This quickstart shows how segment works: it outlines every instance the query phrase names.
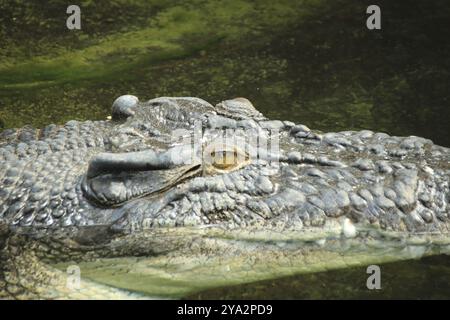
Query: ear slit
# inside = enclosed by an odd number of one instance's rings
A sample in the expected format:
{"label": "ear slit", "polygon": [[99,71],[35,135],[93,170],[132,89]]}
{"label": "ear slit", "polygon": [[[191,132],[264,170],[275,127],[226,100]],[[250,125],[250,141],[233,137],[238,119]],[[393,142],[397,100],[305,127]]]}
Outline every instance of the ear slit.
{"label": "ear slit", "polygon": [[102,174],[113,173],[117,173],[123,171],[146,171],[153,170],[168,169],[171,165],[170,161],[160,154],[158,154],[152,150],[147,150],[143,151],[126,153],[102,153],[97,155],[90,161],[87,173],[87,178],[90,179]]}
{"label": "ear slit", "polygon": [[190,145],[184,145],[171,148],[163,152],[156,152],[150,149],[141,151],[124,153],[101,153],[93,157],[90,161],[86,176],[89,180],[100,175],[110,173],[119,173],[125,171],[132,172],[158,170],[170,169],[181,165],[192,164],[192,150]]}
{"label": "ear slit", "polygon": [[200,170],[201,166],[197,165],[189,165],[179,166],[166,170],[156,170],[133,172],[122,171],[116,174],[107,173],[89,179],[85,178],[82,185],[83,191],[87,198],[102,206],[118,206],[130,200],[150,195],[161,192],[177,184],[185,179],[194,175]]}

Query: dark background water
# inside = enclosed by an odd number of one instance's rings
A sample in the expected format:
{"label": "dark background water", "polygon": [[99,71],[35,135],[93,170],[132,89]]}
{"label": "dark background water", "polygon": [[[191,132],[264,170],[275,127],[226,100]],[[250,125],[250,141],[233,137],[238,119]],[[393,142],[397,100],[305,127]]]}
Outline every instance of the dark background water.
{"label": "dark background water", "polygon": [[[449,122],[450,54],[450,7],[445,0],[424,1],[377,1],[382,10],[382,31],[369,31],[365,26],[367,1],[346,0],[326,1],[282,1],[270,5],[271,1],[259,1],[260,5],[247,5],[252,2],[234,0],[225,2],[191,0],[174,12],[177,2],[157,1],[102,1],[82,6],[82,31],[69,32],[65,27],[65,1],[50,1],[44,8],[41,1],[7,1],[2,4],[0,43],[0,104],[0,124],[6,128],[26,125],[42,126],[51,122],[61,123],[70,119],[103,119],[109,114],[112,101],[120,94],[132,93],[145,100],[162,95],[180,95],[199,96],[213,103],[236,96],[248,97],[269,117],[293,120],[321,130],[373,129],[395,135],[418,135],[430,138],[438,144],[450,146]],[[143,32],[141,37],[127,36],[130,31]]]}
{"label": "dark background water", "polygon": [[366,267],[358,267],[341,270],[335,270],[318,273],[293,276],[247,284],[214,289],[190,295],[187,299],[450,299],[449,281],[450,271],[450,257],[442,255],[424,258],[420,260],[411,260],[384,264],[380,266],[381,280],[381,289],[369,290],[365,284],[369,275]]}
{"label": "dark background water", "polygon": [[[416,135],[426,137],[441,145],[450,146],[450,6],[446,0],[393,1],[381,0],[376,2],[382,9],[382,30],[370,31],[366,28],[366,7],[372,2],[353,0],[319,1],[225,1],[203,0],[175,1],[80,1],[82,12],[82,31],[68,31],[65,26],[67,2],[58,0],[42,1],[0,1],[0,129],[28,125],[40,127],[50,123],[63,123],[71,119],[103,119],[109,115],[111,103],[117,96],[128,93],[136,95],[143,100],[159,96],[199,96],[213,103],[237,96],[247,97],[269,118],[287,119],[325,131],[369,129],[396,135]],[[391,281],[393,289],[374,294],[361,289],[361,280],[353,287],[350,279],[359,279],[362,270],[345,270],[266,282],[204,293],[196,297],[323,297],[406,297],[411,298],[450,297],[448,280],[450,260],[447,256],[420,261],[400,262],[391,270],[402,270]]]}

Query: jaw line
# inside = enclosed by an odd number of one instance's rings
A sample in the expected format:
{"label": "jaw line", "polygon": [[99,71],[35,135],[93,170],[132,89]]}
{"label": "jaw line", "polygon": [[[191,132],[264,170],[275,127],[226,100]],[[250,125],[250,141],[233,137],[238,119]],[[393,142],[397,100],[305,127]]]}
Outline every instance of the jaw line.
{"label": "jaw line", "polygon": [[[289,241],[273,236],[271,241],[259,238],[237,237],[237,233],[231,234],[222,228],[213,227],[207,228],[181,227],[145,231],[148,238],[162,237],[172,234],[188,245],[180,250],[153,255],[101,259],[79,263],[83,275],[92,280],[115,287],[154,296],[180,298],[190,293],[216,287],[245,283],[297,274],[320,272],[329,270],[418,258],[431,254],[435,254],[437,249],[441,253],[450,253],[450,243],[438,248],[433,244],[404,243],[394,240],[389,241],[374,239],[368,242],[358,237],[345,239],[330,235],[325,244],[303,239]],[[59,264],[58,268],[65,269],[65,264]],[[166,243],[165,239],[159,238],[160,243]],[[139,235],[131,236],[139,239]]]}

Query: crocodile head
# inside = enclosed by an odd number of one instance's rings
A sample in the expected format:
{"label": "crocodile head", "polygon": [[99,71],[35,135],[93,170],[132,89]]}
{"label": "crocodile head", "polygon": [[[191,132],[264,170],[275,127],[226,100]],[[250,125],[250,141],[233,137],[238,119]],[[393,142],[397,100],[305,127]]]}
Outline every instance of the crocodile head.
{"label": "crocodile head", "polygon": [[[153,294],[177,295],[207,287],[262,279],[300,272],[310,272],[358,264],[413,257],[449,251],[449,196],[450,150],[418,137],[395,137],[365,130],[323,134],[289,121],[267,120],[247,99],[239,98],[224,101],[215,106],[197,98],[158,98],[142,103],[134,96],[123,96],[114,101],[111,121],[69,122],[62,126],[51,125],[41,130],[26,129],[4,131],[1,138],[0,209],[2,255],[19,273],[15,275],[17,282],[22,278],[36,282],[33,271],[16,265],[47,266],[51,264],[61,268],[75,262],[84,274],[98,281],[118,287]],[[171,283],[167,292],[162,289],[160,283]],[[32,292],[33,284],[22,291]]]}

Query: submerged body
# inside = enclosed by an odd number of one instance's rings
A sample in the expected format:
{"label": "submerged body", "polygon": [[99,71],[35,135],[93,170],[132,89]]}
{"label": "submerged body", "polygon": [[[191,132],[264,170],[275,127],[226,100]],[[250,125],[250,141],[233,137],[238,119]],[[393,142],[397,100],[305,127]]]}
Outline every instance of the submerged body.
{"label": "submerged body", "polygon": [[[310,272],[361,264],[450,252],[450,216],[449,202],[450,150],[418,137],[394,137],[365,130],[323,134],[289,121],[268,120],[243,98],[224,101],[215,107],[198,98],[159,98],[141,103],[133,96],[123,96],[114,101],[112,121],[69,122],[62,126],[51,125],[41,130],[27,129],[4,131],[0,138],[0,297],[25,298],[131,298],[151,296],[181,296],[189,292],[219,285],[234,284],[302,272]],[[76,288],[67,285],[68,271],[74,265],[81,271],[82,284]]]}

